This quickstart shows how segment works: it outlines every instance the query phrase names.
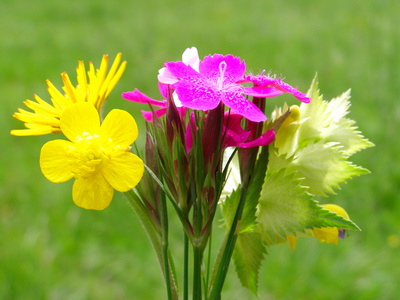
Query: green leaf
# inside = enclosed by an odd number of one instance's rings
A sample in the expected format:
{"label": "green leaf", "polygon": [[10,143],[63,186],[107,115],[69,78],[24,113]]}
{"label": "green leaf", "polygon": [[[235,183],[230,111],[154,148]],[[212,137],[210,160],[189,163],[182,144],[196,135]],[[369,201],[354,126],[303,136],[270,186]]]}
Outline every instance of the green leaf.
{"label": "green leaf", "polygon": [[258,286],[259,272],[261,265],[261,263],[265,256],[267,252],[262,240],[260,233],[254,232],[247,232],[245,233],[239,234],[233,255],[234,262],[236,271],[242,286],[248,288],[253,294],[257,295],[258,291]]}
{"label": "green leaf", "polygon": [[346,182],[346,180],[358,175],[369,173],[369,171],[363,168],[354,165],[347,161],[341,150],[343,148],[337,143],[325,143],[322,141],[315,143],[310,143],[305,147],[297,151],[296,156],[291,163],[297,171],[304,177],[302,183],[310,188],[310,192],[314,194],[325,195],[325,193],[330,193],[334,194],[333,188],[340,188],[339,184]]}
{"label": "green leaf", "polygon": [[331,100],[328,104],[327,110],[329,125],[322,131],[322,136],[326,141],[339,142],[343,147],[343,155],[349,156],[360,150],[374,146],[374,144],[370,142],[362,136],[361,132],[357,131],[357,127],[355,125],[355,121],[350,119],[344,118],[349,112],[350,102],[350,90],[349,90],[340,96]]}
{"label": "green leaf", "polygon": [[267,243],[274,244],[282,240],[286,240],[287,233],[295,235],[302,233],[307,229],[326,227],[335,227],[360,230],[353,222],[326,210],[320,206],[312,199],[312,195],[308,193],[306,188],[300,185],[300,179],[296,178],[296,174],[285,175],[285,170],[268,174],[265,181],[259,202],[259,212],[258,217],[259,229]]}
{"label": "green leaf", "polygon": [[225,200],[221,201],[221,208],[224,220],[224,224],[228,231],[230,227],[231,226],[234,219],[235,215],[240,199],[240,193],[241,195],[240,186],[241,188],[240,184],[237,189],[233,191],[232,192],[230,196],[227,196]]}

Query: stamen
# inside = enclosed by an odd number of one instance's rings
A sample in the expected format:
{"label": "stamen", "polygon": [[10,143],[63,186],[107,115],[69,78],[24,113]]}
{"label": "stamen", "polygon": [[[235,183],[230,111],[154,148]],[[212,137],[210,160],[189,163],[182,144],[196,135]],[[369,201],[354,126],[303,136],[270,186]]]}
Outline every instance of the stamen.
{"label": "stamen", "polygon": [[227,66],[226,62],[224,61],[223,61],[219,64],[220,78],[218,80],[218,89],[222,90],[223,86],[224,78],[224,74],[226,70]]}

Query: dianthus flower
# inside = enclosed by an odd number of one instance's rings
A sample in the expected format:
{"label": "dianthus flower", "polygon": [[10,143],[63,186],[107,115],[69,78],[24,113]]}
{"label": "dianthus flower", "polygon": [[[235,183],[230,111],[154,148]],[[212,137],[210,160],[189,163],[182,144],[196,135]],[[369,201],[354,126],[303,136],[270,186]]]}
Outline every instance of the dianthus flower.
{"label": "dianthus flower", "polygon": [[[215,109],[220,102],[232,109],[232,111],[241,115],[250,121],[257,122],[265,121],[266,117],[262,111],[244,96],[249,96],[261,98],[272,97],[280,95],[283,93],[291,93],[302,102],[309,102],[309,98],[281,80],[270,77],[263,74],[257,76],[245,75],[245,62],[238,57],[226,55],[217,54],[206,56],[201,62],[198,57],[197,48],[187,48],[182,57],[183,61],[173,62],[167,62],[159,72],[158,78],[161,83],[170,84],[174,90],[174,100],[178,100],[182,106],[196,110],[201,110],[205,111]],[[245,87],[240,84],[250,82],[255,85],[252,87]]]}
{"label": "dianthus flower", "polygon": [[88,209],[102,210],[109,205],[113,197],[114,189],[121,192],[125,192],[135,187],[142,177],[144,170],[143,163],[141,159],[129,151],[130,145],[136,140],[138,133],[136,122],[130,114],[122,110],[115,109],[110,112],[100,126],[100,115],[91,103],[77,103],[67,108],[61,116],[60,127],[63,133],[70,141],[62,140],[56,140],[48,142],[42,147],[40,158],[40,167],[45,177],[52,182],[57,183],[64,182],[74,177],[75,181],[73,187],[73,200],[78,206]]}
{"label": "dianthus flower", "polygon": [[81,102],[89,102],[100,112],[106,99],[119,80],[125,69],[126,60],[119,66],[121,58],[121,52],[116,57],[107,75],[108,55],[104,55],[99,69],[95,71],[93,64],[89,63],[90,68],[88,72],[89,82],[88,81],[85,69],[84,62],[80,61],[77,70],[77,79],[78,85],[74,88],[66,72],[61,73],[62,80],[64,84],[63,89],[64,95],[48,80],[46,81],[48,86],[48,91],[51,97],[52,105],[42,99],[38,96],[34,95],[36,102],[31,100],[27,100],[23,103],[34,112],[30,112],[20,108],[13,116],[24,123],[27,129],[17,130],[12,130],[10,134],[18,136],[40,135],[52,133],[60,133],[60,119],[64,110],[74,103]]}

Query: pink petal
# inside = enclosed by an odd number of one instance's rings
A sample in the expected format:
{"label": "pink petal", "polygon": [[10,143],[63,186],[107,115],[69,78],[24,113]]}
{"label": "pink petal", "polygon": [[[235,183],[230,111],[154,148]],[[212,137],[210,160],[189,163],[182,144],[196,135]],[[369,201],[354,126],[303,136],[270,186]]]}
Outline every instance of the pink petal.
{"label": "pink petal", "polygon": [[240,57],[235,57],[232,55],[228,55],[224,56],[220,54],[205,56],[204,60],[200,62],[199,70],[201,75],[209,79],[213,78],[215,82],[221,77],[221,73],[220,64],[225,61],[226,65],[226,68],[223,74],[224,82],[225,84],[230,83],[235,83],[239,80],[243,78],[246,66],[244,61],[241,62]]}
{"label": "pink petal", "polygon": [[168,62],[164,65],[172,75],[181,80],[189,79],[193,77],[199,77],[200,75],[199,73],[194,70],[191,66],[188,66],[181,61],[176,61],[178,62]]}
{"label": "pink petal", "polygon": [[[151,111],[143,111],[142,109],[142,115],[147,122],[152,122],[153,120],[153,112]],[[155,114],[157,118],[159,118],[164,115],[166,114],[167,108],[160,108],[162,109],[154,110],[154,114]]]}
{"label": "pink petal", "polygon": [[241,126],[241,121],[244,117],[240,115],[232,112],[225,112],[224,117],[224,125],[222,130],[222,134],[226,136],[225,137],[223,143],[223,148],[230,147],[235,147],[243,143],[249,138],[250,132],[245,131]]}
{"label": "pink petal", "polygon": [[205,85],[200,82],[196,84],[191,83],[186,81],[180,81],[173,85],[182,105],[188,108],[196,110],[202,110],[204,111],[213,109],[218,106],[222,98],[222,92],[211,87]]}
{"label": "pink petal", "polygon": [[249,96],[256,97],[265,98],[270,97],[274,97],[283,94],[283,92],[274,88],[274,87],[255,86],[253,87],[246,87],[242,88],[242,93]]}
{"label": "pink petal", "polygon": [[138,91],[140,90],[135,89],[134,92],[126,92],[122,94],[122,97],[126,99],[127,100],[132,101],[138,103],[143,103],[153,105],[159,107],[167,107],[167,102],[166,100],[158,101],[160,100],[155,100],[151,98],[140,92]]}
{"label": "pink petal", "polygon": [[264,146],[269,144],[273,142],[275,138],[275,133],[273,129],[271,129],[269,130],[263,134],[258,138],[252,141],[245,143],[242,144],[238,147],[243,148],[248,148],[258,146]]}
{"label": "pink petal", "polygon": [[229,107],[235,112],[241,115],[247,119],[254,122],[261,122],[267,120],[267,118],[261,110],[251,102],[237,92],[225,92],[222,100],[225,105]]}

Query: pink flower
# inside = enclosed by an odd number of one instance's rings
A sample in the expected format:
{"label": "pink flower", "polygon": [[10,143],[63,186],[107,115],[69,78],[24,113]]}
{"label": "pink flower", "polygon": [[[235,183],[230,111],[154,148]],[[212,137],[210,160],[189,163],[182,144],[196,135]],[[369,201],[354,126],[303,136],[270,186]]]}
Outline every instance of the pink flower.
{"label": "pink flower", "polygon": [[159,79],[168,78],[168,82],[172,85],[183,106],[191,109],[207,111],[216,108],[221,101],[224,104],[235,112],[252,121],[257,122],[265,121],[267,119],[263,112],[251,102],[242,95],[265,98],[282,94],[282,91],[277,90],[273,87],[256,86],[254,87],[243,87],[238,83],[244,80],[245,64],[240,58],[229,55],[214,54],[205,57],[204,60],[199,62],[199,71],[181,61],[175,62],[169,62],[164,65],[164,74],[168,74],[168,77],[159,75]]}

